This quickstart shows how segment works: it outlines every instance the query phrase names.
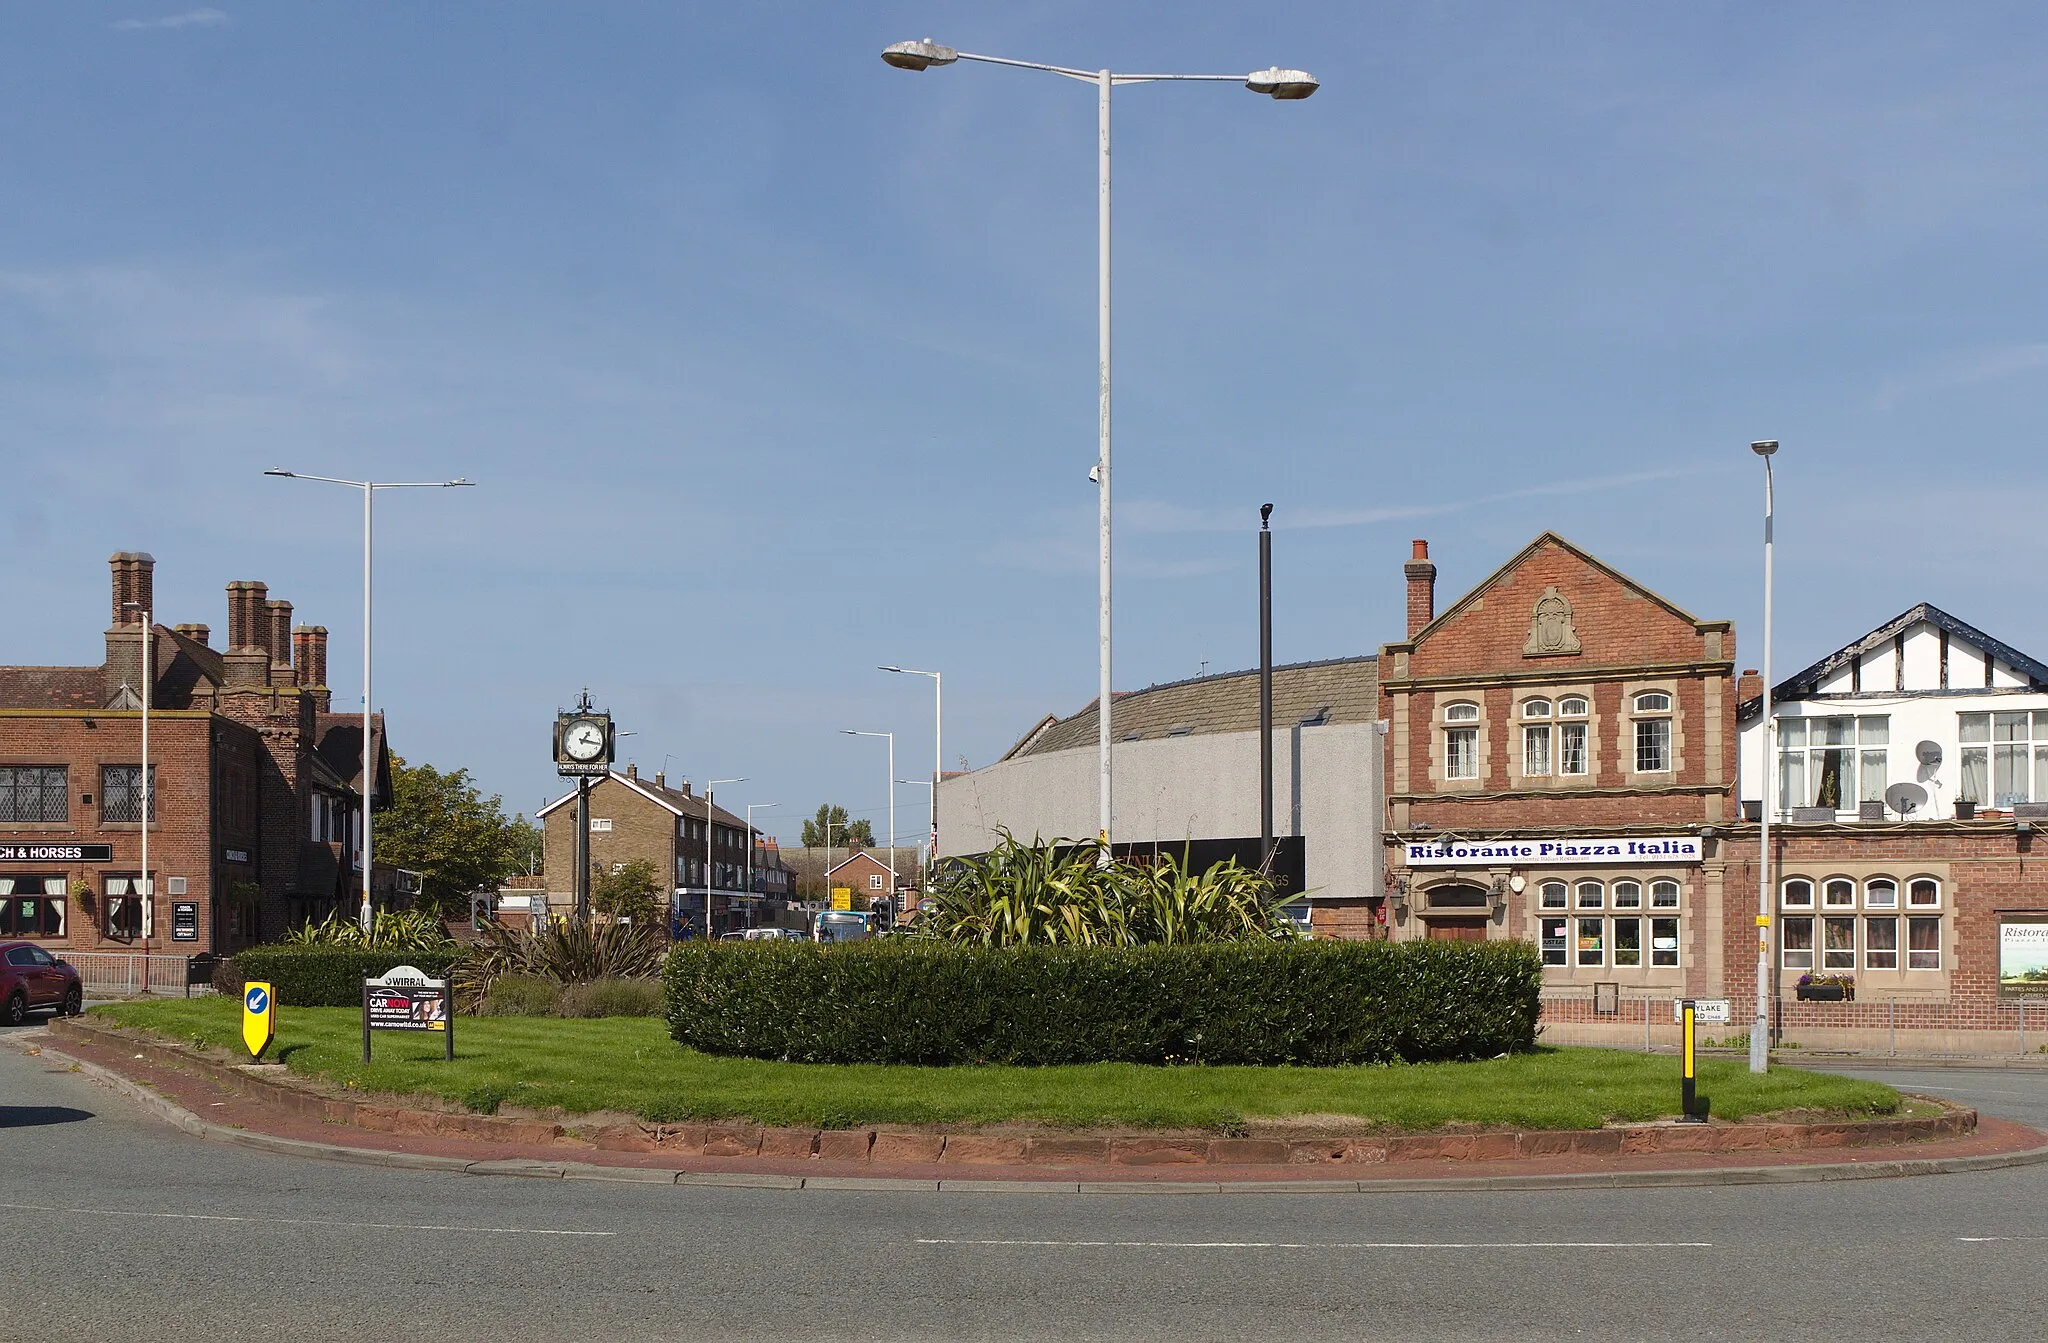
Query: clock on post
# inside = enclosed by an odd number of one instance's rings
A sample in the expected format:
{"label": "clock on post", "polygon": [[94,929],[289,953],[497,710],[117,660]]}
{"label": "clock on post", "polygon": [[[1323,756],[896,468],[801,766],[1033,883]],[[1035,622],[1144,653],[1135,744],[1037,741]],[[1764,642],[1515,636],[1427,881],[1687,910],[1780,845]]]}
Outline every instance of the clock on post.
{"label": "clock on post", "polygon": [[601,776],[607,774],[614,759],[615,737],[613,722],[609,713],[593,710],[586,690],[575,709],[557,715],[553,736],[553,751],[559,776]]}

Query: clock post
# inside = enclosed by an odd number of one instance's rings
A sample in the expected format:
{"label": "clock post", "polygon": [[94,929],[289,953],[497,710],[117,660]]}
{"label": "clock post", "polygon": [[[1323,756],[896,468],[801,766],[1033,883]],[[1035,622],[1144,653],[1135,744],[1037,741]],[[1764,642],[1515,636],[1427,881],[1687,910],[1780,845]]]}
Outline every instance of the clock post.
{"label": "clock post", "polygon": [[577,778],[576,830],[573,848],[574,916],[585,921],[590,915],[589,798],[592,778],[607,775],[614,760],[615,732],[610,713],[594,710],[586,687],[575,709],[557,714],[552,742],[559,776]]}

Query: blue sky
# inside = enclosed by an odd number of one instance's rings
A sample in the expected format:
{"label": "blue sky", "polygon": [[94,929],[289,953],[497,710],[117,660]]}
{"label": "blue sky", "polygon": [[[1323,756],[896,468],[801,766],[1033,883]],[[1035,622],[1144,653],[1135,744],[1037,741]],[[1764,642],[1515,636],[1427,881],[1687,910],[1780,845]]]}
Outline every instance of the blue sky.
{"label": "blue sky", "polygon": [[[1362,653],[1400,635],[1408,539],[1431,539],[1446,602],[1549,527],[1704,616],[1736,619],[1745,667],[1759,655],[1761,475],[1747,441],[1781,438],[1778,671],[1786,673],[1925,599],[2036,655],[2048,654],[2038,442],[2048,404],[2048,11],[2031,4],[1374,5],[490,4],[199,7],[76,0],[0,9],[0,622],[4,663],[94,662],[111,550],[156,554],[160,618],[225,626],[224,583],[258,577],[331,632],[337,708],[358,702],[360,517],[348,492],[260,476],[269,465],[347,477],[476,479],[478,489],[380,497],[377,694],[406,756],[461,766],[526,812],[554,791],[546,727],[584,685],[619,715],[628,756],[674,777],[749,776],[721,800],[781,803],[755,819],[785,834],[826,798],[883,816],[883,748],[839,729],[895,729],[902,778],[930,768],[930,683],[872,670],[891,660],[947,673],[947,766],[988,764],[1044,711],[1073,712],[1094,694],[1094,103],[1085,85],[981,65],[905,75],[876,59],[886,42],[925,35],[974,51],[1085,66],[1206,71],[1301,65],[1325,84],[1311,101],[1280,105],[1228,84],[1128,87],[1116,100],[1118,687],[1254,663],[1256,505],[1276,503],[1276,652],[1284,661]],[[898,831],[921,834],[922,789],[902,789]]]}

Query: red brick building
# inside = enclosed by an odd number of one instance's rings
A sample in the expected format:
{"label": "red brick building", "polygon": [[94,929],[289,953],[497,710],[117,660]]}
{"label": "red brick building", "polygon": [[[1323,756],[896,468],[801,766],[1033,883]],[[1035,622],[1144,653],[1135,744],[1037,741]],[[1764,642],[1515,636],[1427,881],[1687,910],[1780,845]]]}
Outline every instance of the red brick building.
{"label": "red brick building", "polygon": [[[206,624],[144,626],[143,613],[154,615],[152,556],[124,551],[111,557],[111,614],[100,665],[0,668],[0,936],[36,937],[56,951],[228,952],[330,912],[361,879],[353,864],[361,801],[361,718],[330,713],[324,627],[293,626],[291,602],[271,599],[260,581],[228,584],[228,647],[216,651]],[[153,814],[148,820],[151,880],[142,873],[141,731],[145,674],[148,685]],[[389,805],[389,756],[377,721],[375,807]]]}
{"label": "red brick building", "polygon": [[1318,926],[1354,937],[1374,925],[1393,938],[1525,939],[1539,946],[1549,997],[1591,998],[1596,982],[1640,998],[1707,994],[1724,980],[1723,873],[1710,851],[1737,808],[1734,637],[1730,622],[1700,619],[1547,531],[1440,614],[1435,609],[1435,567],[1420,540],[1406,569],[1409,637],[1380,651],[1379,688],[1387,736],[1386,896],[1350,909],[1317,907]]}

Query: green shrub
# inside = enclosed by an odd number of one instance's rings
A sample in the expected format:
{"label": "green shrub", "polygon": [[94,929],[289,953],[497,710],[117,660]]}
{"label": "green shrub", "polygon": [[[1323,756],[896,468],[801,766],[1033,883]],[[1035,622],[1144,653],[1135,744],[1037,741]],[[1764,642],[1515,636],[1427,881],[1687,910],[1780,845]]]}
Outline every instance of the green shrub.
{"label": "green shrub", "polygon": [[284,936],[282,943],[295,946],[334,946],[407,951],[442,950],[457,947],[438,915],[426,910],[375,911],[370,930],[366,933],[355,918],[332,913],[321,923],[309,922]]}
{"label": "green shrub", "polygon": [[658,1017],[663,1015],[663,987],[659,978],[607,978],[562,986],[554,1012],[561,1017]]}
{"label": "green shrub", "polygon": [[1101,947],[1042,945],[999,947],[925,939],[887,939],[834,946],[775,942],[679,944],[664,972],[666,1017],[676,1041],[706,1052],[821,1063],[1056,1064],[1096,1062],[1324,1065],[1484,1058],[1534,1047],[1542,972],[1536,950],[1527,942],[1240,942],[1171,946]]}
{"label": "green shrub", "polygon": [[533,976],[516,974],[498,977],[482,999],[479,1014],[486,1016],[545,1016],[554,1015],[563,993],[563,986],[557,982]]}
{"label": "green shrub", "polygon": [[380,976],[400,965],[412,965],[432,978],[444,977],[458,958],[458,949],[397,951],[347,947],[266,945],[239,952],[232,959],[232,970],[227,976],[216,975],[216,983],[233,982],[237,993],[248,980],[270,982],[276,1002],[285,1009],[295,1006],[361,1007],[363,978]]}
{"label": "green shrub", "polygon": [[494,982],[504,975],[523,974],[567,984],[610,978],[653,978],[660,973],[667,945],[665,936],[657,928],[594,921],[590,919],[553,920],[541,926],[514,928],[489,923],[480,930],[480,939],[462,958],[456,973],[459,1000],[466,1011],[476,1011]]}

